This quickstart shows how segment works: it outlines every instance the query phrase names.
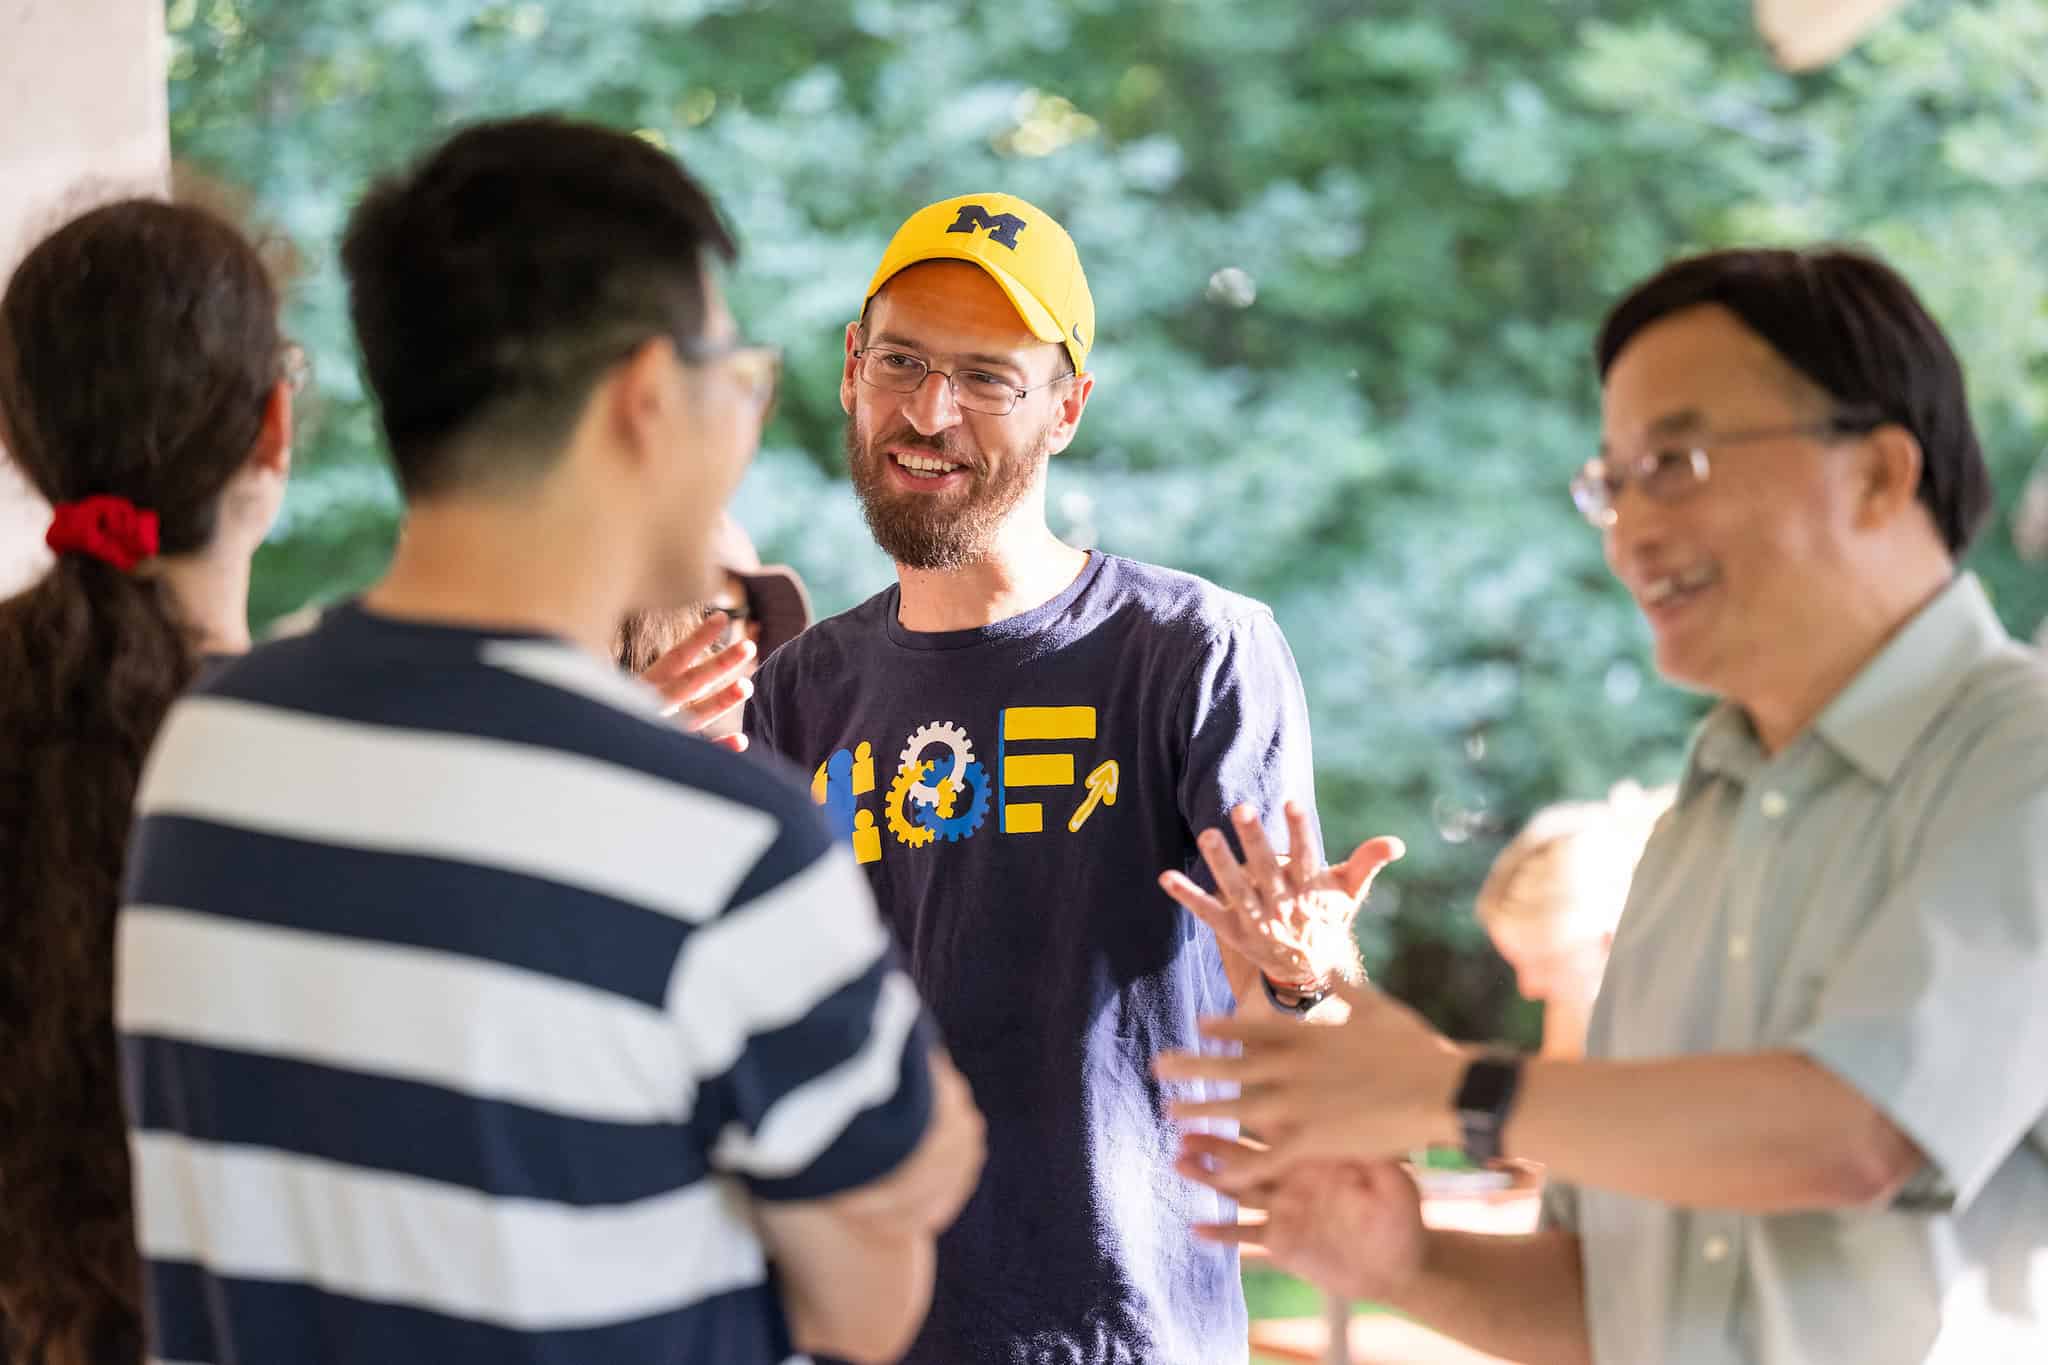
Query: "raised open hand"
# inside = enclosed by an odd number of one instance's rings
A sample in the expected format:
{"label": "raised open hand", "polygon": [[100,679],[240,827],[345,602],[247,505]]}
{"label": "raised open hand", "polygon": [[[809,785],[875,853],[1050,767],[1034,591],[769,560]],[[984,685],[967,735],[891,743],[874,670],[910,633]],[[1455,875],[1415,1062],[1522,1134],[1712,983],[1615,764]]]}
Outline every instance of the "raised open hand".
{"label": "raised open hand", "polygon": [[1222,945],[1250,961],[1277,986],[1314,991],[1325,987],[1340,964],[1353,962],[1352,924],[1377,872],[1406,851],[1398,839],[1383,837],[1366,840],[1343,863],[1331,866],[1300,852],[1317,846],[1305,807],[1289,801],[1285,809],[1294,856],[1284,859],[1275,854],[1251,806],[1239,806],[1231,816],[1245,858],[1240,864],[1221,831],[1211,828],[1198,836],[1198,845],[1217,885],[1213,895],[1177,870],[1164,873],[1159,882],[1167,894],[1211,927]]}

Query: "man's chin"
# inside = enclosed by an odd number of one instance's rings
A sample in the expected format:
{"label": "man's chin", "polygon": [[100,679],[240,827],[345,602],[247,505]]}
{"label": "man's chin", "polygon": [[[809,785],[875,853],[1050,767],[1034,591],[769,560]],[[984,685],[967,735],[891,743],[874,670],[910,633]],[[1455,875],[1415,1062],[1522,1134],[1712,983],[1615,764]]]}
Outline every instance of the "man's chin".
{"label": "man's chin", "polygon": [[1691,693],[1715,697],[1727,696],[1723,680],[1715,676],[1717,671],[1698,658],[1693,657],[1682,648],[1666,647],[1661,640],[1653,644],[1653,665],[1658,676],[1665,683]]}
{"label": "man's chin", "polygon": [[949,571],[963,568],[984,558],[986,547],[955,536],[925,533],[899,525],[879,526],[871,522],[870,531],[878,547],[900,566],[923,571]]}

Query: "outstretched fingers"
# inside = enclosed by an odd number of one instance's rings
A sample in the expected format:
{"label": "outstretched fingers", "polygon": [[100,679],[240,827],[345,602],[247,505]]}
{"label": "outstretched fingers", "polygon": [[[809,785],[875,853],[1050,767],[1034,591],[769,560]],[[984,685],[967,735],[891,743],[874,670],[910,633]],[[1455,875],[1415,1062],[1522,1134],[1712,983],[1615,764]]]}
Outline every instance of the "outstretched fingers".
{"label": "outstretched fingers", "polygon": [[1189,1134],[1184,1137],[1181,1155],[1176,1162],[1176,1170],[1185,1177],[1248,1202],[1256,1202],[1250,1197],[1264,1187],[1285,1168],[1284,1159],[1265,1144],[1207,1134]]}
{"label": "outstretched fingers", "polygon": [[1287,872],[1283,872],[1280,860],[1275,853],[1260,821],[1258,811],[1248,804],[1240,804],[1231,813],[1232,822],[1244,853],[1243,873],[1253,892],[1269,903],[1287,896],[1294,887]]}
{"label": "outstretched fingers", "polygon": [[1365,898],[1378,874],[1388,865],[1405,855],[1405,845],[1400,839],[1389,836],[1379,836],[1362,842],[1337,870],[1339,886],[1356,901]]}

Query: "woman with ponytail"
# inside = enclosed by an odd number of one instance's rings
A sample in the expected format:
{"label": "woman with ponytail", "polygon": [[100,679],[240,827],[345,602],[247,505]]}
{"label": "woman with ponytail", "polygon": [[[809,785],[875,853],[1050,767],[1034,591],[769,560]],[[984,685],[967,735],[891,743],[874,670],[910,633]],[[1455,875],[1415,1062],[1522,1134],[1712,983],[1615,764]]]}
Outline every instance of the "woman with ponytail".
{"label": "woman with ponytail", "polygon": [[0,605],[0,1357],[14,1365],[134,1364],[143,1354],[139,1277],[111,1008],[114,924],[132,804],[144,755],[168,706],[208,657],[246,650],[249,560],[279,510],[290,459],[293,368],[279,329],[277,291],[256,251],[232,227],[196,208],[132,199],[92,210],[39,243],[19,265],[0,300],[0,442],[54,511],[47,538],[56,560],[39,582]]}

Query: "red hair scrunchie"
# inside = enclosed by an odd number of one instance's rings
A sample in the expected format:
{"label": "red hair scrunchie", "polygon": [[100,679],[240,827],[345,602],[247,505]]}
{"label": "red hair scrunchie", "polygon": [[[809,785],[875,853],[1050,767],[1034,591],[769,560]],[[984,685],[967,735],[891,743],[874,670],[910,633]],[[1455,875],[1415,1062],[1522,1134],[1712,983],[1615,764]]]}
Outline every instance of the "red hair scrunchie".
{"label": "red hair scrunchie", "polygon": [[44,540],[56,554],[81,553],[103,560],[126,574],[159,551],[158,515],[116,495],[93,495],[78,501],[54,505],[52,521]]}

